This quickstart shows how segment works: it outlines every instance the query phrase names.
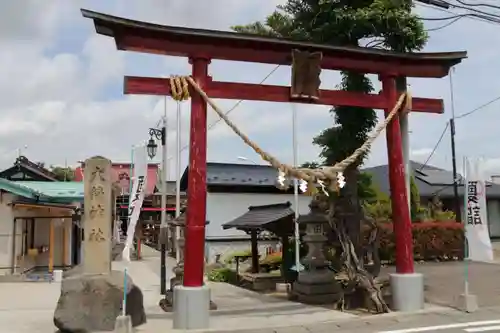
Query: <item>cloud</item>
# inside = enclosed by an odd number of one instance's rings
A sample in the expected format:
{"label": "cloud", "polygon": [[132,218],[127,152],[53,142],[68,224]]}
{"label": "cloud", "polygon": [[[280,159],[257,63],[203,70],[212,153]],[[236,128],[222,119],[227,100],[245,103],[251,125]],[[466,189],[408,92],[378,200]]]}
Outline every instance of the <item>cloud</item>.
{"label": "cloud", "polygon": [[[0,166],[5,167],[13,162],[17,149],[29,145],[25,152],[29,158],[52,164],[72,163],[99,153],[117,161],[128,161],[131,146],[147,139],[148,128],[156,126],[164,111],[164,98],[149,96],[122,96],[123,75],[165,76],[190,73],[190,68],[185,59],[117,51],[112,39],[97,35],[90,20],[82,18],[79,11],[81,7],[126,17],[163,24],[226,30],[232,25],[242,24],[264,18],[282,0],[245,2],[229,0],[198,1],[190,0],[111,0],[106,2],[95,0],[45,0],[42,7],[37,0],[5,1],[0,4],[0,109],[3,117],[0,126]],[[500,65],[493,61],[500,52],[495,47],[500,41],[500,35],[496,33],[497,26],[471,19],[463,19],[445,29],[432,32],[426,51],[448,51],[468,49],[470,57],[456,68],[454,78],[456,115],[466,112],[499,95],[496,83]],[[245,101],[229,113],[231,120],[262,148],[288,163],[292,163],[292,106],[288,104]],[[412,114],[410,118],[412,157],[426,159],[426,147],[434,146],[451,114],[448,80],[411,79],[411,88],[414,96],[445,98],[446,115]],[[457,121],[457,157],[459,161],[465,156],[479,154],[489,160],[492,172],[500,168],[496,146],[487,143],[500,139],[494,120],[496,103],[473,115]],[[208,123],[212,128],[208,135],[208,160],[234,162],[239,155],[259,162],[259,157],[249,148],[222,122],[212,126],[218,118],[212,110],[208,110]],[[297,134],[299,161],[316,160],[320,149],[311,145],[312,138],[334,122],[327,107],[296,105],[299,122]],[[209,70],[215,80],[258,83],[276,67],[269,65],[213,61]],[[167,105],[169,135],[168,140],[169,155],[175,151],[177,103],[169,101]],[[373,146],[367,165],[383,164],[387,161],[386,141],[384,132]],[[190,102],[181,103],[181,146],[186,148],[189,138]],[[445,137],[432,159],[432,164],[450,168],[449,138]],[[279,67],[266,82],[281,85],[290,84],[289,67]],[[322,86],[331,89],[339,82],[338,72],[323,72]],[[417,7],[421,16],[438,15],[443,13]],[[237,101],[216,101],[226,111]],[[182,152],[182,165],[187,165],[187,149]],[[435,22],[427,22],[429,27],[434,27]]]}
{"label": "cloud", "polygon": [[433,151],[433,149],[431,148],[421,148],[419,149],[414,149],[410,151],[410,155],[413,157],[422,158],[422,157],[427,158]]}

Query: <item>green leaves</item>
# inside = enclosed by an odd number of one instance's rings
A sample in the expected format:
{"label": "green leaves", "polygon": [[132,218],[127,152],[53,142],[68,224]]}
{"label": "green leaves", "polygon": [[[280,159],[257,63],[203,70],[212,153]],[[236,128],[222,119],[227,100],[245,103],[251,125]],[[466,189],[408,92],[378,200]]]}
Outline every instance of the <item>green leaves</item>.
{"label": "green leaves", "polygon": [[[400,52],[407,52],[423,49],[428,37],[419,18],[411,12],[412,6],[412,0],[288,0],[284,5],[278,6],[275,12],[268,16],[264,22],[257,22],[244,26],[232,27],[235,31],[269,36],[311,41],[318,43],[347,46],[359,46],[361,41],[371,40],[373,45]],[[378,120],[373,109],[340,106],[332,108],[335,126],[326,129],[313,139],[313,143],[322,148],[321,156],[326,164],[332,164],[341,160],[348,156],[364,142]],[[373,91],[372,83],[364,74],[343,72],[340,88],[344,90],[369,93]],[[358,165],[363,162],[359,160]]]}

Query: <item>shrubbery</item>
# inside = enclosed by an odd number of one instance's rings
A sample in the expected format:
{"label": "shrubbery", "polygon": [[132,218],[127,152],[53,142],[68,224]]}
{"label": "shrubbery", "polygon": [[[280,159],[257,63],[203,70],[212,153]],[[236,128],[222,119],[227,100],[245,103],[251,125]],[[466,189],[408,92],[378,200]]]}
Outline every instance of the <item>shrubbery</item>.
{"label": "shrubbery", "polygon": [[227,267],[223,267],[221,268],[217,268],[212,270],[208,272],[207,277],[209,281],[216,282],[220,282],[233,283],[237,280],[236,273],[236,272],[231,269]]}
{"label": "shrubbery", "polygon": [[222,259],[223,263],[228,264],[234,264],[235,262],[235,257],[251,257],[252,254],[251,249],[247,249],[245,250],[236,251],[231,253],[230,253]]}
{"label": "shrubbery", "polygon": [[[463,225],[454,221],[440,221],[436,222],[412,223],[413,237],[413,247],[414,259],[426,261],[438,260],[442,261],[463,259],[464,241],[464,234]],[[389,263],[393,263],[395,259],[395,242],[392,223],[379,223],[380,259]]]}
{"label": "shrubbery", "polygon": [[[464,239],[463,225],[454,221],[440,221],[436,222],[424,222],[412,224],[413,236],[413,245],[414,259],[417,261],[432,261],[437,260],[442,261],[463,259]],[[393,230],[393,223],[378,223],[379,231],[379,251],[380,259],[387,263],[394,263],[395,259],[395,242]],[[277,252],[267,256],[260,261],[260,265],[269,265],[276,266],[282,263],[282,252]],[[364,229],[363,232],[368,233],[368,229]]]}

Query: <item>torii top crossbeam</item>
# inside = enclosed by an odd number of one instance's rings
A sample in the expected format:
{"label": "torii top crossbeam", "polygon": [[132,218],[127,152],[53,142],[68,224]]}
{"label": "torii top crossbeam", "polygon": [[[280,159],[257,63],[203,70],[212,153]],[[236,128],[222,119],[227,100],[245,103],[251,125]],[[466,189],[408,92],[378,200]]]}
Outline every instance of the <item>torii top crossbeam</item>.
{"label": "torii top crossbeam", "polygon": [[[324,45],[229,32],[159,25],[122,18],[86,10],[82,10],[83,16],[94,21],[97,33],[114,38],[118,49],[120,50],[185,57],[202,57],[213,59],[286,65],[290,65],[292,61],[291,52],[296,49],[322,53],[321,69],[348,70],[363,73],[397,76],[431,78],[440,78],[447,75],[451,67],[461,62],[466,56],[466,52],[428,53],[399,53],[382,50],[354,47],[347,47]],[[210,80],[203,88],[211,98],[255,100],[289,102],[287,87],[241,83],[215,82]],[[341,91],[321,90],[321,99],[312,103],[327,105],[348,105],[383,109],[387,107],[384,98],[378,94],[364,94],[362,99],[357,93]],[[170,95],[170,89],[164,78],[125,77],[124,91],[129,94]],[[441,99],[420,98],[414,97],[412,112],[443,113],[443,103]]]}

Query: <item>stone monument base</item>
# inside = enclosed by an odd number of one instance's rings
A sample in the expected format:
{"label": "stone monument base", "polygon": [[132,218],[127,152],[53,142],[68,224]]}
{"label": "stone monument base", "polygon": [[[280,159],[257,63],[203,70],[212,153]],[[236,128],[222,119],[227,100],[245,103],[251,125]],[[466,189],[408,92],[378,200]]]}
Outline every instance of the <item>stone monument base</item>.
{"label": "stone monument base", "polygon": [[[111,274],[72,274],[62,280],[61,293],[54,314],[54,324],[61,332],[68,333],[100,331],[114,331],[116,318],[121,315],[121,311],[123,298],[125,273],[121,271],[111,271]],[[133,282],[131,278],[127,275],[127,297],[126,314],[131,317],[132,326],[136,327],[146,322],[146,315],[144,309],[142,292]]]}

